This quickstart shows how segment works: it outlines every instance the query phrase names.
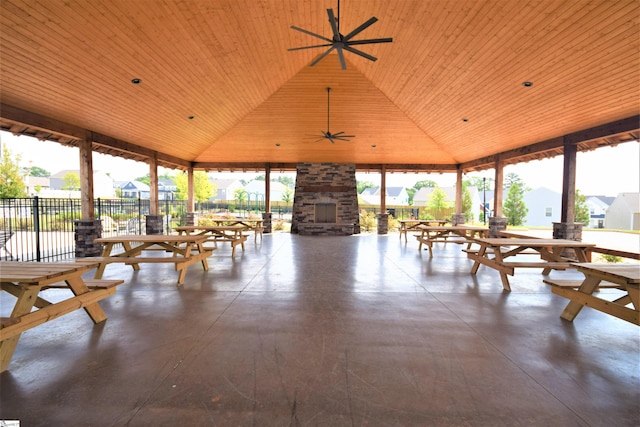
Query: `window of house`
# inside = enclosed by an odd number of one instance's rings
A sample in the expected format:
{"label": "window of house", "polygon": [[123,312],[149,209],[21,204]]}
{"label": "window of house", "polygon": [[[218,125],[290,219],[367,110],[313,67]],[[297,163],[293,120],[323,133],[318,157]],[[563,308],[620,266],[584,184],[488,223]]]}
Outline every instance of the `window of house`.
{"label": "window of house", "polygon": [[552,209],[551,207],[547,207],[546,210],[545,216],[547,217],[551,217],[552,215]]}

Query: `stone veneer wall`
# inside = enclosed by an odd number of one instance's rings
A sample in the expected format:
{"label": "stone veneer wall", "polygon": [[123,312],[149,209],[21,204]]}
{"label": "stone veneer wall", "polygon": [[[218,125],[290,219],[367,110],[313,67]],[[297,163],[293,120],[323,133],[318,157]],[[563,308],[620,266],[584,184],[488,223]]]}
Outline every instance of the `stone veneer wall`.
{"label": "stone veneer wall", "polygon": [[[296,181],[291,232],[308,235],[349,235],[360,232],[355,164],[321,163],[299,163],[297,167]],[[336,223],[315,223],[315,203],[335,203],[337,207]]]}

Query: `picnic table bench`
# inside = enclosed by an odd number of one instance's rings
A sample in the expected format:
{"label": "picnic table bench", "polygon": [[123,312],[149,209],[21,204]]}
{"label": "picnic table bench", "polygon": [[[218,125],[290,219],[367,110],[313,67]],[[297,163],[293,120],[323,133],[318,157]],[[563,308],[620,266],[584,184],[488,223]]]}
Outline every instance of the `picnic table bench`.
{"label": "picnic table bench", "polygon": [[[0,318],[0,372],[5,371],[8,367],[22,332],[81,308],[85,310],[95,324],[105,321],[107,316],[97,302],[115,293],[117,285],[122,284],[124,280],[83,280],[82,275],[92,269],[97,267],[99,263],[49,262],[32,262],[0,261],[0,286],[2,290],[16,297],[15,305],[9,317]],[[54,303],[48,301],[40,293],[50,288],[69,289],[73,296]]]}
{"label": "picnic table bench", "polygon": [[418,249],[421,250],[423,245],[426,245],[429,251],[430,257],[433,257],[433,243],[441,242],[446,243],[448,242],[462,244],[466,243],[469,250],[476,236],[480,237],[488,235],[488,228],[484,227],[462,225],[452,226],[434,226],[418,225],[415,229],[422,233],[414,235],[419,243]]}
{"label": "picnic table bench", "polygon": [[208,225],[186,226],[179,226],[174,228],[180,235],[199,236],[205,236],[207,241],[216,242],[230,242],[232,249],[231,257],[235,257],[235,251],[237,246],[241,246],[243,253],[245,249],[244,243],[247,239],[248,235],[244,233],[247,229],[247,227],[240,224],[234,225]]}

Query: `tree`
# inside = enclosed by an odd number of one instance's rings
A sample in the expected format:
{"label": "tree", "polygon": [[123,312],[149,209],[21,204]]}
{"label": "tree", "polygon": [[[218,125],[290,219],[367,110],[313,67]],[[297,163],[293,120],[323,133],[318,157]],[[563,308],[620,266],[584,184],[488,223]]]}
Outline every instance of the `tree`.
{"label": "tree", "polygon": [[427,203],[427,207],[431,209],[435,212],[436,219],[441,219],[441,213],[443,209],[450,207],[450,203],[446,200],[447,196],[445,192],[441,188],[435,187],[429,198]]}
{"label": "tree", "polygon": [[503,211],[507,219],[507,224],[517,226],[522,225],[527,214],[528,210],[523,200],[524,191],[516,181],[510,186],[508,194],[503,204]]}
{"label": "tree", "polygon": [[509,191],[510,187],[515,184],[519,186],[522,193],[527,192],[531,190],[516,173],[508,173],[504,180],[503,187],[504,191]]}
{"label": "tree", "polygon": [[588,205],[586,203],[586,196],[582,194],[579,190],[576,190],[575,199],[575,223],[581,223],[586,226],[588,226],[590,222],[590,213]]}
{"label": "tree", "polygon": [[291,203],[293,200],[293,192],[288,186],[283,192],[281,201],[282,200],[286,203]]}
{"label": "tree", "polygon": [[[209,180],[205,171],[196,171],[194,174],[194,200],[199,203],[206,201],[217,194],[217,186],[212,184]],[[177,174],[173,178],[177,188],[176,196],[178,200],[187,200],[188,196],[188,178],[187,173],[182,172]]]}
{"label": "tree", "polygon": [[80,189],[80,178],[77,172],[68,172],[64,175],[63,180],[64,184],[62,188],[63,190],[72,191]]}
{"label": "tree", "polygon": [[51,173],[48,171],[40,167],[34,166],[29,169],[29,176],[38,177],[50,177]]}
{"label": "tree", "polygon": [[467,185],[476,187],[480,193],[485,190],[490,191],[493,186],[493,178],[474,177],[470,177],[464,181]]}
{"label": "tree", "polygon": [[435,188],[437,187],[437,183],[435,181],[431,180],[423,180],[416,182],[413,187],[414,189],[419,190],[424,187],[431,188]]}
{"label": "tree", "polygon": [[2,155],[2,160],[0,163],[0,198],[17,198],[26,196],[26,185],[20,172],[19,163],[21,158],[18,154],[13,158],[11,151],[5,146],[3,146]]}
{"label": "tree", "polygon": [[277,182],[279,182],[289,188],[294,187],[295,183],[293,178],[289,176],[280,176],[277,178]]}
{"label": "tree", "polygon": [[462,188],[462,211],[465,215],[466,222],[473,219],[473,204],[470,191],[468,189],[468,185],[465,183],[463,183]]}
{"label": "tree", "polygon": [[248,193],[243,188],[239,188],[235,190],[234,195],[234,200],[237,202],[241,210],[244,203],[247,199]]}
{"label": "tree", "polygon": [[376,188],[376,185],[370,181],[357,181],[357,193],[360,194],[366,189],[369,188]]}
{"label": "tree", "polygon": [[150,175],[148,174],[144,175],[146,176],[139,177],[134,179],[134,181],[137,181],[143,183],[147,185],[150,185]]}

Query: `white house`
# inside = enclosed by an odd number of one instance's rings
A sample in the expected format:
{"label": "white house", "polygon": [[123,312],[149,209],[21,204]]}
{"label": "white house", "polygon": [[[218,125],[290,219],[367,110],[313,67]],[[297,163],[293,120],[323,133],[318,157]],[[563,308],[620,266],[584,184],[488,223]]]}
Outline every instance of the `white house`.
{"label": "white house", "polygon": [[[64,178],[69,173],[75,173],[79,177],[79,170],[62,170],[49,177],[49,184],[50,190],[56,190],[41,193],[40,196],[45,197],[79,197],[79,191],[73,190],[64,190],[65,183]],[[106,172],[100,171],[94,171],[93,178],[93,189],[95,198],[112,198],[115,196],[114,181]]]}
{"label": "white house", "polygon": [[559,222],[561,218],[562,195],[559,193],[544,187],[541,187],[528,192],[523,195],[523,200],[528,210],[528,212],[524,221],[524,225],[531,226],[552,226],[554,222]]}
{"label": "white house", "polygon": [[[409,197],[405,187],[386,187],[385,204],[391,206],[409,206]],[[380,205],[380,187],[374,187],[372,188],[366,188],[360,195],[360,199],[364,204]]]}
{"label": "white house", "polygon": [[[261,180],[253,180],[243,187],[253,204],[256,200],[264,205],[265,195],[265,181]],[[288,187],[279,181],[270,181],[270,201],[282,201],[284,195]],[[292,200],[293,198],[293,190],[292,192]]]}
{"label": "white house", "polygon": [[243,188],[242,182],[237,179],[215,179],[210,177],[209,181],[211,184],[216,186],[217,190],[216,194],[209,199],[215,201],[233,201],[235,198],[235,194],[236,190]]}
{"label": "white house", "polygon": [[146,199],[150,198],[150,188],[147,184],[137,181],[127,181],[124,185],[120,187],[121,193],[121,198],[137,198]]}
{"label": "white house", "polygon": [[606,211],[614,200],[616,197],[604,196],[586,196],[586,202],[585,202],[588,207],[590,216],[590,222],[588,226],[592,228],[602,228],[604,227]]}
{"label": "white house", "polygon": [[605,224],[605,228],[628,230],[640,230],[640,193],[620,193],[614,200],[606,211]]}

